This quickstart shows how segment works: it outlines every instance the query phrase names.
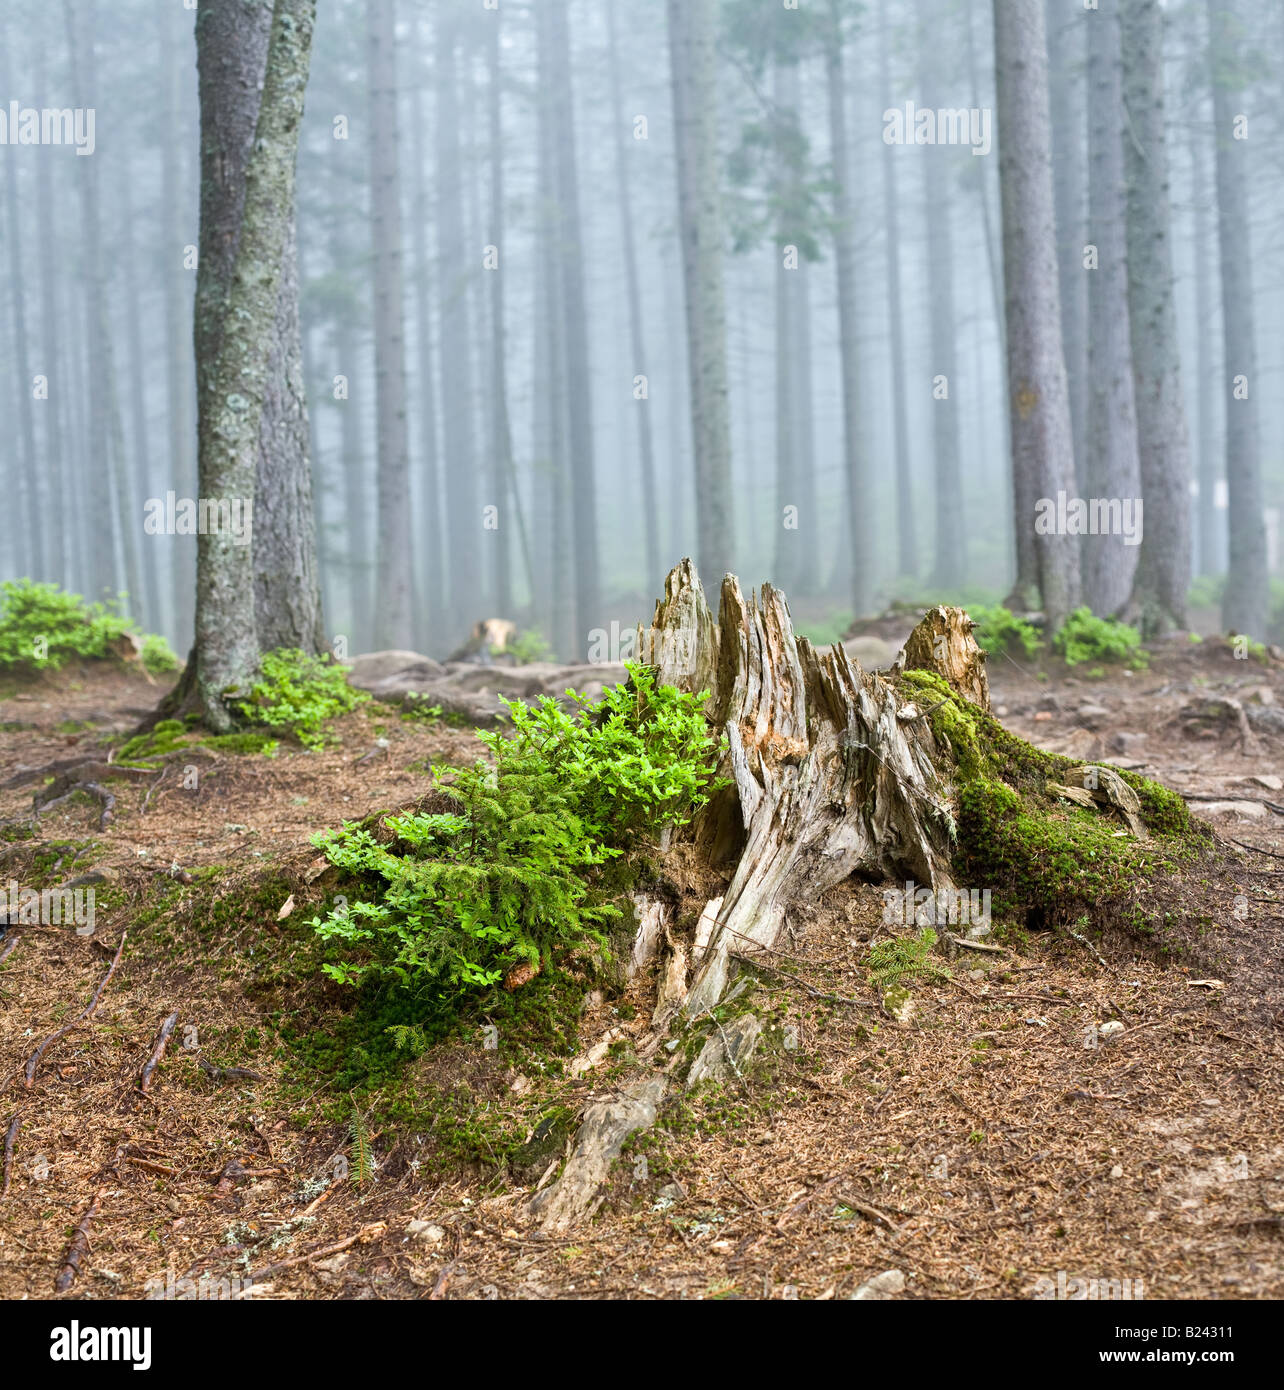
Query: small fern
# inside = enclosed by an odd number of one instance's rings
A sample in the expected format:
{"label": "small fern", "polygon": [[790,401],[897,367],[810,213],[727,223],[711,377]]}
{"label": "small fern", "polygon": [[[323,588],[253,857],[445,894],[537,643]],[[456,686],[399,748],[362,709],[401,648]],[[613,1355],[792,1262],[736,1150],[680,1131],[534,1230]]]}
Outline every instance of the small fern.
{"label": "small fern", "polygon": [[370,1132],[365,1117],[353,1102],[350,1125],[352,1157],[350,1174],[354,1182],[359,1186],[372,1179],[374,1166]]}
{"label": "small fern", "polygon": [[870,983],[883,990],[920,977],[926,980],[947,979],[951,977],[948,969],[931,959],[930,954],[939,939],[932,928],[923,928],[916,937],[902,937],[876,942],[870,949]]}
{"label": "small fern", "polygon": [[388,1026],[385,1031],[389,1033],[396,1051],[408,1051],[413,1058],[420,1056],[429,1047],[428,1039],[422,1027],[415,1025],[398,1025]]}

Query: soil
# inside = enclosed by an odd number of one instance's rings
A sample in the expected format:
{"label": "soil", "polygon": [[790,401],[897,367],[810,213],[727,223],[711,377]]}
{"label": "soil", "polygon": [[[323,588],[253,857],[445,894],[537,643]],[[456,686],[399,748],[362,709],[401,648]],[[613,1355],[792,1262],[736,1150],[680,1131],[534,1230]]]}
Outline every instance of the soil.
{"label": "soil", "polygon": [[[605,1057],[579,1072],[467,1030],[408,1065],[386,1094],[347,1095],[323,1075],[309,1075],[295,1036],[352,1006],[341,988],[310,973],[307,924],[331,891],[311,834],[424,796],[428,764],[470,762],[478,747],[471,732],[368,704],[336,724],[341,743],[316,753],[282,744],[275,757],[197,754],[155,777],[109,783],[118,800],[104,828],[101,803],[79,794],[32,820],[32,784],[3,786],[25,771],[89,751],[107,758],[164,692],[135,671],[90,666],[7,691],[0,703],[0,880],[41,887],[87,879],[98,895],[95,928],[12,926],[0,948],[0,1124],[14,1135],[0,1207],[0,1296],[340,1298],[844,1298],[887,1269],[905,1274],[904,1298],[1036,1298],[1074,1277],[1140,1281],[1146,1298],[1268,1298],[1284,1296],[1284,1046],[1284,973],[1274,904],[1284,900],[1284,743],[1265,732],[1246,750],[1231,729],[1198,737],[1175,716],[1202,695],[1284,704],[1284,673],[1213,640],[1158,648],[1147,671],[1036,669],[1010,659],[990,660],[992,703],[1011,729],[1039,745],[1088,760],[1114,760],[1181,791],[1215,826],[1225,865],[1188,885],[1164,954],[1126,937],[1089,944],[1054,929],[1004,935],[999,952],[959,951],[941,979],[913,984],[913,1019],[892,1021],[868,979],[868,945],[884,932],[882,886],[849,881],[795,913],[777,961],[738,1002],[765,1022],[769,1043],[742,1075],[667,1102],[655,1128],[626,1147],[593,1220],[569,1238],[544,1239],[524,1212],[531,1192],[557,1168],[574,1113],[638,1070],[630,1047],[645,1031],[652,982],[588,994],[578,1022],[581,1050],[615,1030]],[[108,973],[124,931],[124,954],[93,1012],[47,1048],[27,1085],[27,1063],[43,1040],[76,1021]],[[164,1021],[177,1010],[174,1036],[145,1094],[139,1081]],[[93,1207],[86,1254],[55,1296],[75,1227]],[[349,1118],[354,1107],[369,1118],[370,1172],[362,1172]],[[422,1097],[414,1116],[391,1101]]]}

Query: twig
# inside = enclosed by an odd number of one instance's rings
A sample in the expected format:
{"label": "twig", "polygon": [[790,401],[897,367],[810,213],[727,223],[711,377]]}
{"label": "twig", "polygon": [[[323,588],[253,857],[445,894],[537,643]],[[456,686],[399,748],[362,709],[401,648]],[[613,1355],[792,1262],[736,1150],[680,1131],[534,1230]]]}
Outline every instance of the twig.
{"label": "twig", "polygon": [[1068,926],[1064,926],[1062,930],[1088,949],[1098,961],[1108,972],[1113,974],[1117,973],[1094,946],[1085,937]]}
{"label": "twig", "polygon": [[155,1074],[162,1060],[179,1018],[179,1010],[174,1010],[163,1022],[155,1040],[152,1052],[141,1073],[139,1088],[144,1095],[148,1092]]}
{"label": "twig", "polygon": [[51,1035],[42,1042],[26,1063],[24,1089],[31,1090],[39,1064],[48,1048],[72,1031],[80,1024],[89,1020],[96,1010],[106,987],[113,977],[120,963],[128,932],[124,932],[111,966],[95,992],[89,1004],[73,1022]]}
{"label": "twig", "polygon": [[250,1273],[248,1282],[256,1283],[269,1274],[303,1263],[320,1256],[326,1256],[338,1253],[359,1242],[364,1242],[382,1234],[386,1228],[385,1223],[379,1222],[364,1227],[356,1234],[342,1240],[258,1269]]}
{"label": "twig", "polygon": [[164,780],[169,768],[170,764],[166,763],[160,770],[160,774],[148,789],[139,812],[140,816],[146,813],[149,804],[153,794]]}
{"label": "twig", "polygon": [[6,1132],[3,1151],[3,1181],[0,1187],[0,1200],[7,1196],[10,1185],[10,1173],[12,1157],[15,1143],[21,1122],[20,1112],[15,1114]]}
{"label": "twig", "polygon": [[55,1282],[55,1291],[61,1293],[69,1289],[80,1271],[80,1263],[89,1251],[89,1227],[99,1211],[106,1189],[101,1187],[95,1194],[88,1209],[75,1230]]}

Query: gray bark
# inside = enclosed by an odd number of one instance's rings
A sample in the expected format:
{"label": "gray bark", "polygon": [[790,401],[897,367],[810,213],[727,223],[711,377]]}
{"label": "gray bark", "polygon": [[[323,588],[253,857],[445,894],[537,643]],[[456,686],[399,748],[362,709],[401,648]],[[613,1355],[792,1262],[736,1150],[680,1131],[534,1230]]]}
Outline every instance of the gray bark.
{"label": "gray bark", "polygon": [[[1090,218],[1088,241],[1097,247],[1098,269],[1078,272],[1088,280],[1090,356],[1088,414],[1083,467],[1085,495],[1090,498],[1131,499],[1139,496],[1139,466],[1127,292],[1126,198],[1123,145],[1126,136],[1123,118],[1119,0],[1101,0],[1101,9],[1086,16],[1089,52],[1089,196]],[[1097,614],[1112,614],[1123,608],[1130,596],[1138,551],[1119,536],[1091,535],[1084,537],[1084,599]]]}
{"label": "gray bark", "polygon": [[[1227,630],[1264,640],[1268,615],[1268,576],[1262,493],[1260,432],[1257,399],[1261,384],[1258,373],[1252,272],[1253,256],[1248,205],[1249,139],[1234,137],[1233,125],[1241,111],[1247,45],[1255,41],[1235,0],[1208,0],[1220,252],[1226,386],[1226,472],[1228,496],[1229,562],[1221,616]],[[1235,389],[1236,378],[1244,382],[1240,394]]]}
{"label": "gray bark", "polygon": [[[315,0],[276,0],[252,149],[245,171],[242,217],[231,278],[224,301],[206,306],[209,312],[221,310],[221,331],[213,364],[198,357],[198,370],[204,369],[199,442],[200,492],[206,498],[254,500],[263,419],[277,326],[281,271],[294,205],[295,167],[315,14]],[[225,699],[230,691],[246,689],[259,660],[252,548],[222,529],[198,537],[196,678],[205,718],[216,729],[227,729],[233,723]],[[207,325],[197,324],[208,347]],[[206,47],[205,58],[217,56]]]}
{"label": "gray bark", "polygon": [[376,646],[406,648],[412,641],[411,588],[412,570],[409,465],[398,140],[395,0],[367,0],[366,11],[370,92],[370,144],[377,455]]}
{"label": "gray bark", "polygon": [[1172,236],[1162,68],[1162,10],[1157,0],[1131,0],[1121,8],[1124,101],[1126,113],[1127,241],[1130,329],[1138,432],[1141,493],[1144,499],[1144,535],[1127,614],[1152,630],[1185,623],[1185,599],[1190,577],[1190,452],[1181,385],[1171,246]]}
{"label": "gray bark", "polygon": [[[1074,490],[1074,460],[1067,381],[1061,336],[1045,36],[1042,7],[1027,0],[994,0],[998,132],[1002,197],[1006,323],[1015,527],[1035,528],[1037,503]],[[1078,537],[1034,533],[1041,597],[1049,631],[1055,631],[1079,602]]]}
{"label": "gray bark", "polygon": [[731,479],[729,410],[718,146],[716,45],[717,11],[715,0],[667,0],[678,173],[678,195],[685,289],[691,411],[696,487],[697,552],[704,572],[720,576],[729,571],[734,550],[734,524]]}

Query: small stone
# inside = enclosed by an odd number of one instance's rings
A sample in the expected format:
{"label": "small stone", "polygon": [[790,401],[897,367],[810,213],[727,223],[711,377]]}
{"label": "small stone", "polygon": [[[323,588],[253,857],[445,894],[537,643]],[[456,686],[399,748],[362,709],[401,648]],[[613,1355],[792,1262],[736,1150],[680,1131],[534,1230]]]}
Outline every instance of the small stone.
{"label": "small stone", "polygon": [[412,1220],[407,1227],[407,1235],[416,1240],[429,1244],[439,1244],[445,1237],[445,1229],[438,1225],[420,1220]]}
{"label": "small stone", "polygon": [[1273,774],[1258,774],[1246,779],[1266,789],[1277,791],[1284,790],[1284,780]]}
{"label": "small stone", "polygon": [[1124,1171],[1121,1165],[1114,1165],[1110,1171],[1110,1177],[1113,1179],[1118,1179],[1122,1177]]}
{"label": "small stone", "polygon": [[860,1285],[850,1297],[850,1301],[889,1301],[904,1291],[906,1284],[905,1274],[898,1269],[890,1269],[875,1276]]}
{"label": "small stone", "polygon": [[1115,1020],[1111,1020],[1100,1025],[1098,1031],[1101,1036],[1111,1036],[1125,1031],[1125,1026],[1122,1022]]}

